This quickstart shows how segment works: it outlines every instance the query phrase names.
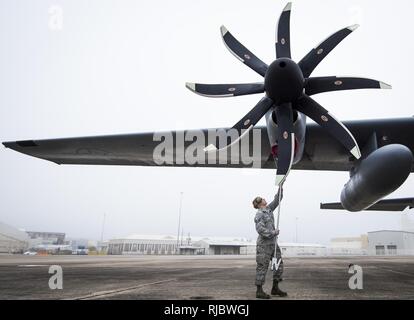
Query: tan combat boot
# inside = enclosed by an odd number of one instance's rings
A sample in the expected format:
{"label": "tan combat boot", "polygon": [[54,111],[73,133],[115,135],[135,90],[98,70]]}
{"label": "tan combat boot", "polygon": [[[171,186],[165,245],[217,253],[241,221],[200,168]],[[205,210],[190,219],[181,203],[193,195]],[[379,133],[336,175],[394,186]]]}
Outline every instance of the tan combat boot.
{"label": "tan combat boot", "polygon": [[258,285],[257,287],[256,298],[261,299],[269,299],[271,298],[270,295],[269,295],[263,291],[263,289],[261,285],[260,286]]}

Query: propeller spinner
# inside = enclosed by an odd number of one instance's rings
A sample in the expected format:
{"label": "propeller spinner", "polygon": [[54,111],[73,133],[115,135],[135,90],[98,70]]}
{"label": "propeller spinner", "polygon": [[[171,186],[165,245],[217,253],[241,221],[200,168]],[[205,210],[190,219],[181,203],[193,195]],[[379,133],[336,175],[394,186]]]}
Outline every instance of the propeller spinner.
{"label": "propeller spinner", "polygon": [[[319,93],[333,91],[357,89],[388,89],[392,87],[380,81],[371,79],[347,77],[310,77],[317,65],[344,39],[359,26],[355,25],[342,29],[335,33],[309,52],[298,64],[291,59],[290,40],[290,23],[291,3],[288,3],[281,14],[277,27],[275,44],[276,52],[276,60],[269,65],[262,61],[246,48],[222,25],[221,30],[222,37],[226,46],[235,57],[260,75],[264,77],[264,83],[233,84],[206,84],[186,83],[187,88],[200,95],[211,97],[228,97],[262,93],[266,94],[253,109],[232,127],[240,131],[247,130],[235,143],[247,132],[252,129],[269,110],[274,109],[277,121],[278,131],[277,135],[278,153],[276,161],[277,171],[276,184],[280,185],[286,178],[293,163],[295,143],[295,139],[293,127],[293,109],[306,115],[322,127],[338,141],[358,160],[361,156],[360,150],[354,137],[348,129],[328,111],[321,106],[309,96]],[[204,150],[209,151],[218,151],[215,145],[210,145]]]}

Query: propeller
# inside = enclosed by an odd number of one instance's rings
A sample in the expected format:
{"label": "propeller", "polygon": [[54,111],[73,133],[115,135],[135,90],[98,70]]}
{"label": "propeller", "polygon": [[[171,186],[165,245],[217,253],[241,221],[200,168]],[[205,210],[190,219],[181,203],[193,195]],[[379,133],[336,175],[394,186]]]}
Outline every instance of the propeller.
{"label": "propeller", "polygon": [[[275,38],[276,60],[267,65],[244,46],[222,25],[221,30],[222,37],[226,46],[235,57],[260,75],[264,77],[264,82],[257,83],[231,84],[209,84],[187,83],[187,88],[198,94],[209,97],[228,97],[264,93],[265,95],[254,108],[232,127],[242,133],[237,140],[221,149],[225,149],[236,143],[256,125],[264,115],[270,111],[274,112],[277,123],[277,155],[275,160],[277,169],[276,184],[281,185],[285,180],[293,164],[295,147],[295,136],[293,118],[294,111],[302,113],[316,122],[334,138],[340,143],[357,159],[362,156],[357,142],[346,126],[331,113],[316,102],[310,96],[321,93],[334,91],[360,89],[391,89],[391,86],[377,80],[353,77],[311,77],[312,73],[322,60],[343,40],[356,29],[358,25],[349,26],[338,31],[314,48],[298,63],[294,62],[291,58],[290,37],[290,19],[292,4],[288,3],[280,15],[276,30]],[[210,145],[205,148],[205,152],[218,151],[215,145]]]}

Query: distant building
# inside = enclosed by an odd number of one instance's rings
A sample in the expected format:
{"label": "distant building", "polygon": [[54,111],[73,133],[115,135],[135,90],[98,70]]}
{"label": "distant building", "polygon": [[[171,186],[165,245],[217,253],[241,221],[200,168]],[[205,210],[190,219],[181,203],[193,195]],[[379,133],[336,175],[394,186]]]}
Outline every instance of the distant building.
{"label": "distant building", "polygon": [[32,241],[30,242],[37,245],[41,244],[44,245],[63,245],[65,242],[65,233],[51,232],[26,231]]}
{"label": "distant building", "polygon": [[179,254],[182,255],[205,255],[205,248],[198,247],[189,245],[182,245],[184,246],[179,246]]}
{"label": "distant building", "polygon": [[414,255],[414,232],[401,231],[385,230],[378,231],[368,232],[369,252],[372,255]]}
{"label": "distant building", "polygon": [[362,235],[358,237],[340,237],[331,239],[329,249],[329,255],[368,255],[368,235]]}
{"label": "distant building", "polygon": [[218,239],[202,238],[204,239],[194,242],[194,246],[204,248],[204,253],[207,255],[239,255],[244,254],[242,255],[253,254],[255,251],[255,242],[249,241],[245,241],[237,239]]}
{"label": "distant building", "polygon": [[[249,254],[247,248],[256,244],[238,239],[195,237],[194,239],[188,238],[184,241],[180,239],[177,247],[177,237],[168,235],[132,235],[127,237],[119,239],[113,239],[109,241],[107,252],[110,254],[143,254],[166,255],[182,254],[186,255],[215,254]],[[254,249],[250,251],[254,252]]]}
{"label": "distant building", "polygon": [[68,245],[64,245],[44,244],[40,244],[30,250],[36,251],[38,254],[42,254],[63,255],[70,255],[73,253],[72,248]]}
{"label": "distant building", "polygon": [[96,248],[97,252],[102,254],[106,254],[108,250],[108,248],[109,242],[107,241],[97,241]]}
{"label": "distant building", "polygon": [[282,252],[282,256],[287,257],[294,257],[315,256],[326,256],[327,254],[327,247],[323,245],[318,244],[306,243],[279,243],[279,247],[280,247]]}
{"label": "distant building", "polygon": [[157,254],[166,255],[177,254],[177,241],[176,237],[172,236],[164,235],[131,235],[124,238],[116,239],[109,240],[107,252],[110,255],[119,255],[126,254],[135,255],[152,254],[159,255]]}
{"label": "distant building", "polygon": [[20,230],[6,224],[0,222],[0,253],[22,253],[26,251],[29,245],[29,238],[26,232]]}
{"label": "distant building", "polygon": [[[242,238],[238,238],[198,237],[188,238],[184,241],[180,240],[177,248],[177,239],[175,236],[161,235],[133,235],[123,238],[109,240],[107,253],[113,255],[173,255],[177,254],[188,255],[256,255],[256,241]],[[326,247],[318,244],[290,243],[279,243],[284,256],[322,256],[326,255]]]}
{"label": "distant building", "polygon": [[89,248],[90,241],[87,239],[70,238],[65,241],[65,244],[69,245],[72,249],[74,251],[78,250],[79,249],[85,249]]}

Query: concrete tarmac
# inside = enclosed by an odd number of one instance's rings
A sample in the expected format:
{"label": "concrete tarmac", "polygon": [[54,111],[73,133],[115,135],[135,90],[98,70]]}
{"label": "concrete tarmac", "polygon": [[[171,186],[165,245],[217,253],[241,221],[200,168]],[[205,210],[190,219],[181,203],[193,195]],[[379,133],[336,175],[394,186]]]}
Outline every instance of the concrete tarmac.
{"label": "concrete tarmac", "polygon": [[[1,255],[0,260],[0,299],[192,299],[196,300],[201,299],[255,299],[255,256],[43,256]],[[289,293],[289,299],[414,299],[414,257],[342,257],[284,258],[285,272],[281,288]],[[347,273],[350,263],[363,267],[363,290],[349,290],[348,281],[352,274]],[[49,279],[52,275],[48,273],[50,265],[60,265],[63,271],[63,289],[50,290]],[[271,272],[269,271],[264,289],[269,292],[271,287]]]}

